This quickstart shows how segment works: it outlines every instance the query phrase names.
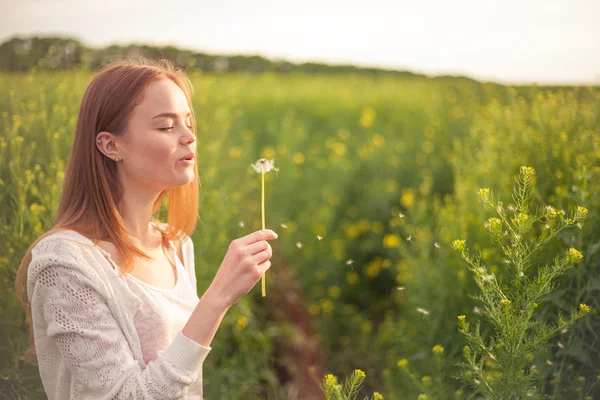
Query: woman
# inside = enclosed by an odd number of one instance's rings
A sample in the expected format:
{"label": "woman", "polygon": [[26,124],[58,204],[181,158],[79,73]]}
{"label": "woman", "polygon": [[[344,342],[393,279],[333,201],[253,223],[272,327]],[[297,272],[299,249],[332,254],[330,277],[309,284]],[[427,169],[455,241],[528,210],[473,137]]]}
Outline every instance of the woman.
{"label": "woman", "polygon": [[[30,347],[27,354],[38,363],[43,384],[49,399],[202,399],[202,364],[211,349],[210,344],[226,311],[255,285],[270,266],[272,250],[267,241],[278,238],[272,230],[257,231],[232,241],[212,283],[201,298],[197,297],[193,245],[190,237],[198,218],[198,176],[195,161],[196,140],[194,116],[191,99],[192,87],[185,74],[166,61],[157,62],[141,59],[108,64],[93,78],[82,99],[71,156],[65,175],[63,190],[54,226],[30,246],[19,268],[16,283],[17,293],[26,310],[30,329]],[[168,224],[159,222],[155,216],[164,199],[168,199]],[[25,282],[28,301],[23,297]]]}

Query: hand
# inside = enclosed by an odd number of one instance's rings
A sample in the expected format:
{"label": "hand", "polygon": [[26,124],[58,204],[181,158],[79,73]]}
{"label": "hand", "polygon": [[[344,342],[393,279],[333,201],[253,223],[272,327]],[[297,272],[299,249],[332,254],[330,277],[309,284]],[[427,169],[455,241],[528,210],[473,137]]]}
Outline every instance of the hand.
{"label": "hand", "polygon": [[227,252],[221,264],[209,289],[218,296],[225,302],[226,307],[230,307],[251,290],[264,274],[269,269],[271,265],[270,259],[272,255],[272,249],[267,240],[272,240],[277,239],[278,235],[272,230],[266,229],[253,232],[246,236],[233,240],[230,244]]}

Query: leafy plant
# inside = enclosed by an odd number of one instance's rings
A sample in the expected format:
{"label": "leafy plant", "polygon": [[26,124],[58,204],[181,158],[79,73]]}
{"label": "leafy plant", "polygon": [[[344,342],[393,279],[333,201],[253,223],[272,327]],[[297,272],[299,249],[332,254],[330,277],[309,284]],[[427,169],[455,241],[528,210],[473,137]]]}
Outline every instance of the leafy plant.
{"label": "leafy plant", "polygon": [[468,343],[463,352],[465,361],[462,365],[462,378],[478,393],[493,399],[542,398],[541,390],[536,385],[536,366],[531,364],[534,354],[546,348],[549,340],[591,311],[589,306],[580,304],[578,309],[566,317],[559,313],[556,324],[536,318],[536,310],[547,294],[555,288],[554,279],[568,272],[571,267],[583,259],[581,252],[570,247],[564,255],[555,257],[553,265],[546,265],[533,269],[533,256],[565,228],[581,223],[588,213],[586,208],[578,207],[570,214],[547,205],[542,211],[532,210],[535,184],[535,170],[530,167],[521,167],[513,193],[514,203],[507,206],[495,199],[490,189],[479,189],[478,198],[488,210],[494,210],[498,217],[490,217],[485,224],[493,243],[499,246],[504,257],[504,279],[500,280],[482,261],[482,256],[469,254],[464,240],[454,240],[452,246],[468,264],[481,293],[476,298],[483,303],[483,309],[477,311],[493,326],[493,337],[487,337],[482,332],[478,321],[473,329],[464,314],[458,317],[460,329]]}
{"label": "leafy plant", "polygon": [[[362,370],[356,369],[349,378],[348,376],[343,384],[339,384],[336,376],[329,374],[326,375],[323,380],[323,386],[320,386],[324,392],[326,400],[353,400],[357,398],[362,385],[366,376]],[[373,395],[372,400],[383,400],[383,396],[379,392],[374,392]],[[367,395],[365,399],[369,399]]]}

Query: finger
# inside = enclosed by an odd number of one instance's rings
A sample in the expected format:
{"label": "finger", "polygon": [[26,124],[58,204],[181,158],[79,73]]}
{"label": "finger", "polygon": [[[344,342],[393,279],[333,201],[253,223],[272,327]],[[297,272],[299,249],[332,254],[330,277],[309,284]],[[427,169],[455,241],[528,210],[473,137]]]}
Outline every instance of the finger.
{"label": "finger", "polygon": [[267,270],[271,267],[271,261],[269,260],[267,260],[257,265],[258,269],[260,272],[262,277]]}
{"label": "finger", "polygon": [[279,236],[275,232],[269,229],[262,230],[256,231],[245,236],[240,239],[241,244],[246,246],[251,244],[260,240],[272,240],[277,238]]}
{"label": "finger", "polygon": [[268,242],[267,242],[263,240],[254,243],[246,247],[247,254],[252,255],[254,255],[264,250],[268,250],[272,251],[272,249]]}
{"label": "finger", "polygon": [[271,258],[272,254],[270,250],[264,250],[252,256],[251,259],[253,264],[259,264]]}

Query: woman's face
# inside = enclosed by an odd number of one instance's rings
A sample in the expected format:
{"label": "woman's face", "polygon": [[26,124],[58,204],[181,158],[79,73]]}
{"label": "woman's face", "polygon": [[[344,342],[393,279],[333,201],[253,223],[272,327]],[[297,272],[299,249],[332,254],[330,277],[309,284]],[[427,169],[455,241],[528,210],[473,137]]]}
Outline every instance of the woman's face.
{"label": "woman's face", "polygon": [[[121,137],[110,135],[111,139],[115,142],[110,155],[113,160],[117,155],[122,159],[117,164],[119,177],[126,188],[146,189],[158,192],[192,182],[194,178],[196,139],[191,129],[192,119],[185,94],[178,85],[168,79],[162,79],[151,84],[145,89],[142,102],[135,107],[130,118],[127,132]],[[181,160],[193,153],[191,161]]]}

